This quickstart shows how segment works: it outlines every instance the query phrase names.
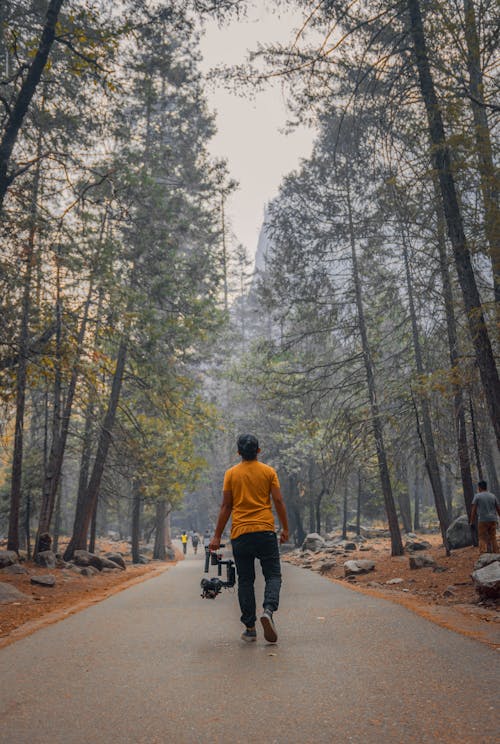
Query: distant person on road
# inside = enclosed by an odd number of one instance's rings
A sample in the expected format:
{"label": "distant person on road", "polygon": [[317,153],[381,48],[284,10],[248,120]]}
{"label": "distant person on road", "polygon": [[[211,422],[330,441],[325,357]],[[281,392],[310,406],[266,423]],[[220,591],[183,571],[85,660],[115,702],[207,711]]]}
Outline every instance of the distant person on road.
{"label": "distant person on road", "polygon": [[260,450],[257,438],[249,433],[239,437],[237,441],[238,453],[242,458],[240,463],[225,472],[223,490],[223,499],[214,535],[208,548],[213,552],[219,548],[222,533],[230,516],[232,516],[231,541],[238,577],[238,596],[241,612],[241,620],[245,627],[241,639],[248,642],[256,641],[256,604],[254,587],[255,575],[255,558],[260,561],[265,580],[263,611],[260,617],[265,639],[274,644],[278,637],[272,614],[278,610],[281,584],[281,574],[279,550],[271,504],[271,496],[282,528],[280,540],[282,544],[288,540],[288,524],[286,511],[277,474],[273,468],[258,461],[257,457]]}
{"label": "distant person on road", "polygon": [[208,528],[207,528],[204,533],[203,538],[203,545],[206,551],[208,550],[211,538],[211,534]]}
{"label": "distant person on road", "polygon": [[195,556],[197,553],[197,551],[199,543],[199,538],[198,534],[194,532],[192,535],[191,539],[194,552]]}
{"label": "distant person on road", "polygon": [[470,521],[471,525],[475,524],[476,514],[478,521],[478,529],[479,551],[481,553],[491,552],[492,553],[498,553],[498,544],[496,534],[498,515],[500,515],[500,504],[497,496],[487,490],[487,482],[483,480],[478,482],[478,490],[473,500]]}
{"label": "distant person on road", "polygon": [[187,534],[185,530],[184,530],[181,535],[181,541],[183,549],[184,556],[187,552],[188,535]]}

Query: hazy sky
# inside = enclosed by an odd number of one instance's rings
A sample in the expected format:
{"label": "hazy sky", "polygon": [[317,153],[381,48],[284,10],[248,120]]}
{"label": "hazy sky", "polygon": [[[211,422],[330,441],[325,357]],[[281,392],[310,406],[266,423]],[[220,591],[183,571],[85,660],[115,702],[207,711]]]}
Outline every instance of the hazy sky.
{"label": "hazy sky", "polygon": [[[206,93],[210,107],[216,110],[218,132],[210,147],[213,156],[227,158],[231,175],[239,182],[240,188],[228,203],[228,212],[237,241],[245,245],[250,255],[254,256],[265,203],[276,194],[283,175],[296,167],[300,158],[309,155],[314,132],[303,127],[286,136],[282,131],[287,119],[286,107],[279,86],[275,85],[254,98],[237,96],[224,89],[207,89]],[[250,4],[247,18],[235,21],[221,28],[214,22],[207,25],[201,44],[205,70],[223,64],[236,64],[244,61],[249,50],[255,49],[258,42],[288,41],[298,24],[298,14],[284,10],[278,15],[272,12],[273,3],[257,0]]]}

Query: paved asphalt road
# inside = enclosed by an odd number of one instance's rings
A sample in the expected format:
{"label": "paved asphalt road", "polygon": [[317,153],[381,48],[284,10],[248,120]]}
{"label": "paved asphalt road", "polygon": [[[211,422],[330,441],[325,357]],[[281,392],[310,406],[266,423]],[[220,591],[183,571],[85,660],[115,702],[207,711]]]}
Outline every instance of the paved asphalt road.
{"label": "paved asphalt road", "polygon": [[255,645],[239,641],[240,626],[236,595],[227,591],[214,601],[199,598],[199,583],[203,569],[202,556],[190,557],[160,576],[133,587],[14,644],[0,651],[0,742],[7,744],[186,744],[194,742],[229,744],[314,744],[341,742],[396,744],[450,742],[492,744],[500,741],[498,651],[436,626],[397,605],[353,592],[300,568],[285,565],[282,605],[277,616],[280,643],[268,646],[261,636]]}

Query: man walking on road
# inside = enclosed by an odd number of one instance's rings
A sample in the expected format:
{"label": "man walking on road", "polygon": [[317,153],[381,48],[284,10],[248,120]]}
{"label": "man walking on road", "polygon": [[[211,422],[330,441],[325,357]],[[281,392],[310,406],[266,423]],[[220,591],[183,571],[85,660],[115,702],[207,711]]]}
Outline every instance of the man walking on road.
{"label": "man walking on road", "polygon": [[260,561],[265,580],[263,611],[260,617],[265,639],[273,644],[278,640],[272,613],[278,609],[281,583],[281,573],[279,551],[271,503],[271,496],[282,528],[280,542],[288,541],[288,524],[286,511],[277,474],[273,468],[258,461],[257,456],[260,450],[257,438],[249,433],[239,437],[237,442],[238,452],[242,459],[240,463],[225,472],[223,490],[223,499],[214,535],[209,546],[210,551],[218,551],[222,534],[228,520],[232,515],[231,541],[238,577],[238,596],[241,612],[241,621],[246,626],[240,638],[249,642],[256,641],[256,606],[254,586],[255,576],[255,558]]}
{"label": "man walking on road", "polygon": [[478,482],[478,491],[473,500],[470,520],[470,524],[474,525],[477,514],[478,520],[478,529],[479,551],[481,553],[489,552],[498,553],[498,546],[496,534],[497,522],[497,514],[500,515],[500,507],[498,499],[495,495],[487,490],[487,485],[486,481],[482,480]]}

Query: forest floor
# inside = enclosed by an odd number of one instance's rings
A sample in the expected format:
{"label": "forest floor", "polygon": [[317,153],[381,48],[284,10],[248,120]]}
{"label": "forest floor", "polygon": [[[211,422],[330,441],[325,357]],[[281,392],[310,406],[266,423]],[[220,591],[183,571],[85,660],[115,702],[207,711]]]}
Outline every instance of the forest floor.
{"label": "forest floor", "polygon": [[[481,601],[475,590],[471,575],[479,555],[478,548],[470,547],[452,551],[450,557],[446,556],[440,535],[425,534],[420,537],[433,545],[424,552],[431,555],[442,570],[436,572],[431,568],[409,569],[409,554],[391,557],[390,539],[372,539],[363,543],[363,550],[350,551],[344,556],[334,556],[338,564],[324,575],[331,580],[358,591],[391,600],[440,625],[495,646],[500,645],[500,605],[493,600]],[[353,559],[366,559],[374,561],[376,570],[348,579],[344,577],[343,562]],[[284,556],[284,560],[295,563],[294,553]],[[394,579],[403,579],[399,583],[387,584]]]}
{"label": "forest floor", "polygon": [[[130,545],[125,542],[111,542],[98,539],[96,553],[115,552],[122,552],[126,563],[126,570],[120,571],[103,572],[90,577],[83,576],[69,569],[45,568],[38,566],[32,561],[25,561],[21,564],[29,572],[25,574],[12,575],[0,570],[0,581],[14,587],[25,596],[7,604],[0,604],[0,648],[31,633],[35,630],[64,618],[135,584],[157,575],[176,563],[154,561],[145,565],[133,565],[130,561]],[[56,578],[56,584],[52,587],[37,586],[30,583],[31,576],[53,574]]]}

